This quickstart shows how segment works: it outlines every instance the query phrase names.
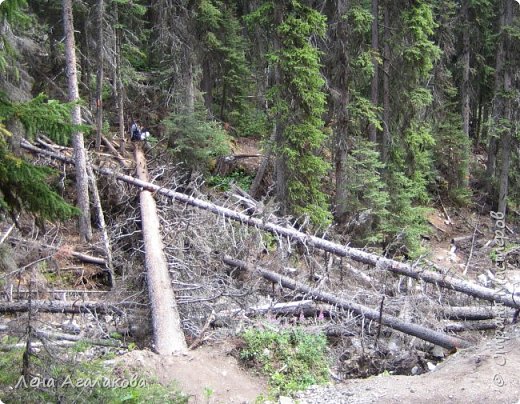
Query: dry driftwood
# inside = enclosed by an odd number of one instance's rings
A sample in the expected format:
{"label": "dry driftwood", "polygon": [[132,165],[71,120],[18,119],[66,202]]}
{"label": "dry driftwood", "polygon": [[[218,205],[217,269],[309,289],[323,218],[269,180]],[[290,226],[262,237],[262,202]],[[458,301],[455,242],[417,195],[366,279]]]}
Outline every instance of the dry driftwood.
{"label": "dry driftwood", "polygon": [[[140,192],[140,202],[143,240],[145,251],[145,262],[147,274],[147,283],[152,311],[152,321],[154,332],[155,351],[162,355],[166,355],[186,351],[187,347],[174,294],[164,250],[163,242],[160,233],[160,225],[154,198],[151,192],[143,188]],[[137,168],[137,174],[140,180],[148,182],[148,175],[145,157],[141,147],[137,146],[135,150],[135,157]]]}
{"label": "dry driftwood", "polygon": [[[501,303],[506,306],[514,308],[520,308],[520,302],[514,299],[510,294],[498,293],[493,289],[487,288],[446,274],[425,269],[419,266],[397,261],[351,247],[345,246],[319,237],[306,234],[293,228],[283,226],[270,222],[266,222],[260,218],[252,217],[212,203],[140,180],[126,175],[120,174],[106,168],[97,168],[98,172],[147,190],[161,194],[182,203],[201,209],[209,211],[216,214],[247,225],[253,226],[276,235],[286,237],[301,244],[315,247],[339,256],[347,257],[355,261],[395,273],[434,284],[440,287],[450,289],[482,299]],[[73,164],[72,160],[56,153],[40,149],[26,142],[22,142],[22,148]]]}
{"label": "dry driftwood", "polygon": [[278,274],[260,267],[253,267],[242,261],[226,256],[222,260],[228,265],[235,266],[257,274],[270,281],[283,287],[303,293],[308,297],[314,300],[318,300],[355,313],[371,320],[378,322],[391,328],[416,337],[448,349],[459,348],[466,348],[472,345],[469,342],[425,327],[417,324],[406,322],[396,317],[384,314],[381,316],[379,311],[338,297],[326,292],[320,291],[287,277]]}

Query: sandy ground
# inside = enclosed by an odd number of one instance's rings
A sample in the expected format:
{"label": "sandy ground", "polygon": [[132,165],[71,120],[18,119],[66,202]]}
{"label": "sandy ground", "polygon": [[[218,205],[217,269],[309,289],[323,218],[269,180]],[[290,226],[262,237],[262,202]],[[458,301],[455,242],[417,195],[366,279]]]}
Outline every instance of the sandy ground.
{"label": "sandy ground", "polygon": [[239,366],[236,359],[229,354],[229,347],[224,345],[215,345],[211,346],[204,346],[185,355],[174,356],[166,358],[158,356],[150,351],[132,351],[119,359],[127,367],[143,370],[154,377],[161,383],[166,385],[175,382],[182,392],[190,396],[190,403],[202,403],[206,404],[225,403],[254,403],[257,397],[267,392],[267,384],[262,378],[255,377]]}

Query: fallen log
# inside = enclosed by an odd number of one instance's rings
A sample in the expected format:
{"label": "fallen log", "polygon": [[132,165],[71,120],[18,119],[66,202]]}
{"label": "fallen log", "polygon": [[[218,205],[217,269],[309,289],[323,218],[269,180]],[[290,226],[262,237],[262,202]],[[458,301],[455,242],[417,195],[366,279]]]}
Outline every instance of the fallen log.
{"label": "fallen log", "polygon": [[89,184],[92,196],[92,203],[94,204],[98,223],[102,234],[103,245],[106,259],[106,267],[109,277],[110,287],[115,290],[116,287],[115,276],[112,265],[112,251],[108,234],[99,192],[97,185],[97,180],[93,170],[91,164],[87,164],[87,171]]}
{"label": "fallen log", "polygon": [[318,315],[321,311],[324,315],[331,316],[332,312],[331,307],[321,307],[315,304],[314,300],[301,300],[303,301],[298,301],[283,303],[276,303],[272,305],[268,305],[255,307],[251,307],[245,310],[241,309],[221,311],[216,314],[215,321],[221,321],[225,318],[231,318],[239,316],[253,317],[267,314],[280,315],[298,315],[302,314],[306,317]]}
{"label": "fallen log", "polygon": [[452,238],[451,243],[451,244],[456,246],[457,248],[461,248],[470,246],[473,242],[478,244],[480,241],[474,237],[473,233],[469,235],[457,237]]}
{"label": "fallen log", "polygon": [[228,265],[237,267],[259,275],[268,280],[281,286],[304,294],[308,297],[314,300],[318,300],[355,313],[365,318],[378,322],[391,328],[416,337],[448,349],[461,348],[466,348],[472,345],[468,341],[455,337],[446,334],[438,331],[432,330],[420,325],[406,322],[396,317],[385,314],[381,315],[379,310],[372,309],[367,307],[338,297],[326,292],[321,291],[286,277],[260,267],[253,267],[243,261],[224,256],[222,261]]}
{"label": "fallen log", "polygon": [[8,313],[27,312],[31,310],[34,312],[61,313],[74,314],[96,312],[100,314],[111,313],[115,313],[119,315],[124,315],[124,313],[121,309],[121,307],[132,307],[136,304],[128,302],[115,304],[111,303],[103,303],[91,301],[83,301],[71,302],[36,300],[32,300],[30,301],[4,302],[0,302],[0,313]]}
{"label": "fallen log", "polygon": [[[22,342],[20,343],[14,344],[0,345],[0,352],[8,352],[20,350],[23,350],[27,348],[27,342]],[[74,346],[77,342],[64,340],[62,341],[58,341],[55,345],[62,347],[69,347]],[[40,348],[46,346],[40,341],[31,341],[31,349],[36,348]]]}
{"label": "fallen log", "polygon": [[[296,242],[314,247],[334,254],[338,256],[347,257],[355,261],[398,274],[431,283],[443,288],[453,290],[485,300],[497,302],[512,308],[520,308],[520,299],[516,299],[511,294],[489,288],[445,274],[425,269],[419,266],[397,261],[351,247],[341,245],[331,241],[304,233],[293,228],[286,227],[270,222],[265,222],[262,218],[252,217],[185,194],[179,193],[114,171],[106,168],[93,168],[101,173],[144,189],[155,192],[185,204],[208,211],[232,220],[261,229],[279,236],[287,237]],[[73,164],[73,160],[55,153],[40,149],[26,142],[22,142],[22,148]]]}
{"label": "fallen log", "polygon": [[110,140],[108,139],[103,135],[101,135],[101,139],[105,145],[106,145],[109,150],[125,169],[129,167],[129,165],[122,155],[118,152],[112,144]]}
{"label": "fallen log", "polygon": [[118,340],[112,339],[97,339],[87,338],[84,336],[70,334],[58,332],[54,332],[45,330],[34,330],[34,336],[40,339],[56,341],[65,341],[84,342],[93,345],[110,347],[125,348],[127,347],[127,345]]}
{"label": "fallen log", "polygon": [[[106,260],[102,258],[93,256],[75,251],[69,250],[64,250],[65,254],[68,254],[73,257],[83,262],[90,263],[102,266],[107,266]],[[56,250],[60,250],[61,246],[56,246],[45,244],[38,244],[40,247],[48,249]],[[31,244],[33,242],[14,237],[13,237],[10,239],[19,243]]]}
{"label": "fallen log", "polygon": [[493,321],[476,321],[470,322],[452,323],[448,324],[442,329],[446,332],[457,332],[472,331],[476,331],[493,330],[497,328],[497,323]]}
{"label": "fallen log", "polygon": [[[444,318],[451,320],[487,320],[495,318],[497,314],[492,308],[486,307],[450,307],[444,309],[439,314]],[[513,317],[514,310],[507,310],[507,316]],[[505,316],[505,314],[501,312],[501,316]]]}
{"label": "fallen log", "polygon": [[[145,253],[145,261],[149,298],[152,309],[152,322],[154,333],[155,350],[161,355],[167,355],[188,350],[181,323],[169,272],[162,239],[160,232],[160,225],[154,198],[151,192],[144,187],[140,192],[140,204],[142,227],[142,231]],[[136,145],[135,156],[138,177],[144,182],[148,181],[148,174],[144,154],[141,148]]]}

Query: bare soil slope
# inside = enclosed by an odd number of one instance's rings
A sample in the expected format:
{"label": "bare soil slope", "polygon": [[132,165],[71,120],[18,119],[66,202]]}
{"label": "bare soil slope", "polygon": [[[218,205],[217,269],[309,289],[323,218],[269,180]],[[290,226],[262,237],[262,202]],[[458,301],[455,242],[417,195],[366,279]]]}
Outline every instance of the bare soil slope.
{"label": "bare soil slope", "polygon": [[315,387],[299,395],[299,403],[351,403],[355,404],[370,403],[462,403],[505,403],[509,404],[520,403],[520,340],[511,335],[511,339],[505,344],[505,349],[497,348],[495,339],[484,341],[480,346],[455,353],[433,371],[419,376],[376,376],[365,379],[350,380],[340,384],[323,388]]}
{"label": "bare soil slope", "polygon": [[267,390],[265,380],[253,376],[239,366],[236,359],[229,354],[229,349],[222,345],[204,346],[185,355],[166,357],[161,357],[149,351],[132,351],[120,358],[119,363],[135,371],[145,372],[158,380],[162,384],[167,385],[173,382],[179,387],[182,392],[190,396],[190,403],[202,403],[206,404],[225,403],[253,403],[260,394],[265,394]]}

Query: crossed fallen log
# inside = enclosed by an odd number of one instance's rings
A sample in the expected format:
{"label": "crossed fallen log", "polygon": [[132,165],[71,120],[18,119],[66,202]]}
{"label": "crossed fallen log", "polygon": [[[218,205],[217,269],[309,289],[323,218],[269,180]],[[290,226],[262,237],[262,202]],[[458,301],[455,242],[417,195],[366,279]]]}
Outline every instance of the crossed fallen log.
{"label": "crossed fallen log", "polygon": [[[253,226],[276,235],[286,237],[302,244],[314,247],[342,257],[347,257],[357,262],[374,266],[377,268],[434,284],[440,287],[453,290],[485,300],[502,304],[510,308],[520,309],[520,299],[505,291],[492,289],[442,273],[426,269],[418,265],[413,265],[387,258],[355,248],[341,245],[329,240],[307,234],[292,228],[265,221],[260,218],[250,216],[194,197],[122,174],[108,168],[94,167],[96,171],[104,175],[111,176],[119,180],[130,184],[170,198],[178,202],[202,209],[249,226]],[[74,164],[73,160],[60,154],[37,148],[24,140],[22,147],[27,150],[54,158],[70,164]]]}
{"label": "crossed fallen log", "polygon": [[[450,289],[482,299],[520,310],[520,299],[516,299],[511,293],[507,293],[503,290],[495,290],[439,272],[432,271],[419,266],[397,261],[358,249],[342,245],[319,237],[306,234],[293,228],[283,226],[254,217],[169,189],[119,173],[107,168],[93,167],[97,172],[117,179],[146,190],[160,194],[181,203],[202,209],[249,226],[253,226],[276,235],[288,238],[299,243],[317,248],[342,257],[347,257],[357,262],[374,266],[379,269],[431,283],[443,288]],[[378,311],[345,300],[324,292],[319,292],[324,301],[357,313],[395,329],[447,348],[466,347],[470,345],[468,342],[418,325],[404,322],[398,318],[383,314]],[[289,288],[302,291],[312,296],[317,296],[318,291],[305,285],[296,283],[291,279],[263,269],[259,272],[262,276]],[[40,149],[25,141],[21,143],[24,149],[56,159],[71,164],[75,164],[73,160],[58,153]]]}
{"label": "crossed fallen log", "polygon": [[435,344],[448,349],[461,348],[466,348],[472,345],[468,341],[437,331],[428,328],[420,325],[407,322],[398,318],[350,301],[338,297],[329,293],[308,286],[295,280],[258,266],[254,267],[241,260],[235,259],[229,256],[223,256],[223,262],[229,265],[255,273],[272,282],[281,285],[281,286],[304,294],[308,298],[321,301],[352,312],[370,320],[376,321],[391,328]]}

